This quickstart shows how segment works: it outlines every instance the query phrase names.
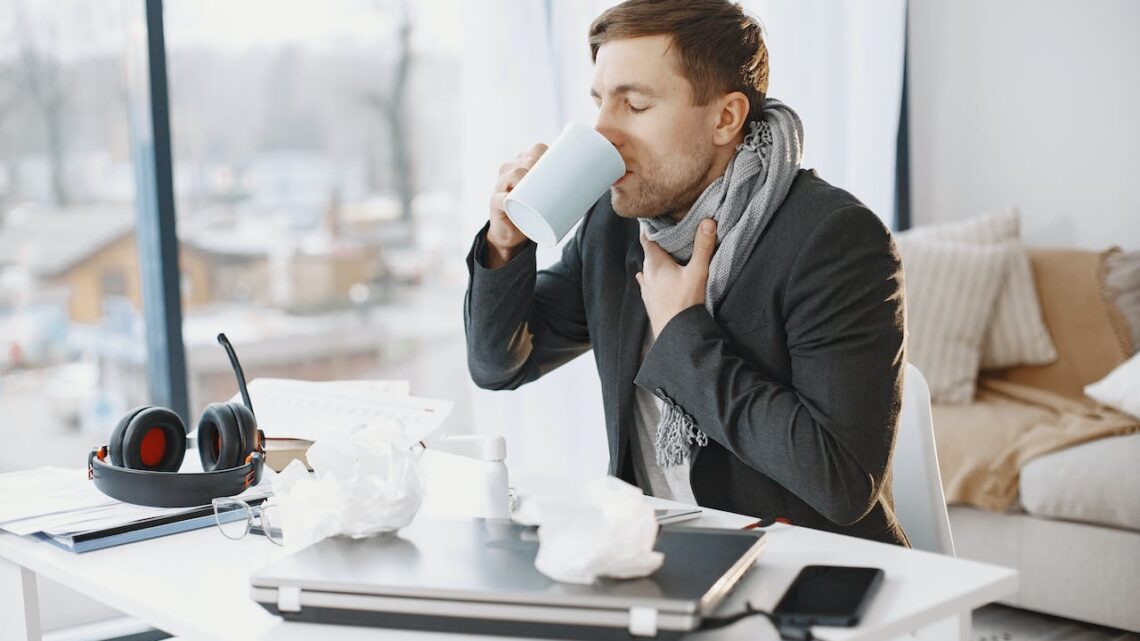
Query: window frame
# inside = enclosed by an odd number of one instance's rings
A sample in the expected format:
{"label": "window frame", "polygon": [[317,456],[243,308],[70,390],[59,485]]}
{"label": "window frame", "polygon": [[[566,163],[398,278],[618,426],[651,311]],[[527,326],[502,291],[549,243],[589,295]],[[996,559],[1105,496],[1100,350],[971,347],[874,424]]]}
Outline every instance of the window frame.
{"label": "window frame", "polygon": [[146,345],[148,381],[152,403],[171,409],[182,418],[188,430],[194,429],[190,421],[185,349],[183,340],[179,258],[173,178],[172,149],[162,0],[142,0],[145,23],[145,47],[133,47],[129,53],[131,66],[137,73],[136,82],[128,82],[133,160],[136,179],[137,244],[139,260]]}

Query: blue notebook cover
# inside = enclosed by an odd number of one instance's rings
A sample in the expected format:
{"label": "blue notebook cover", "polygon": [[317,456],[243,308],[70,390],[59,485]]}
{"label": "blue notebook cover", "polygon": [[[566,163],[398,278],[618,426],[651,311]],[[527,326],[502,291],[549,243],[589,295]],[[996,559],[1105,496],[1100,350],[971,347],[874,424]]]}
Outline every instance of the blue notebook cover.
{"label": "blue notebook cover", "polygon": [[[107,529],[75,533],[70,535],[54,536],[41,532],[34,535],[69,552],[80,553],[202,528],[215,526],[216,520],[212,506],[205,506],[200,508],[177,514],[149,519]],[[239,520],[245,516],[240,512],[233,512],[222,515],[225,522]],[[262,500],[249,501],[250,505],[258,505]]]}

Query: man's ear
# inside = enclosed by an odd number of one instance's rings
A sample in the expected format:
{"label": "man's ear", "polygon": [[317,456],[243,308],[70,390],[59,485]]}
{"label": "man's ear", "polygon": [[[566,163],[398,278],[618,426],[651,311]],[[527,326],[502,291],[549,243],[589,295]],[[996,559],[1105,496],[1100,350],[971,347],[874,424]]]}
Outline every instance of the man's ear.
{"label": "man's ear", "polygon": [[732,92],[725,95],[718,101],[720,106],[713,141],[717,145],[727,145],[736,141],[746,122],[750,107],[748,98],[741,92]]}

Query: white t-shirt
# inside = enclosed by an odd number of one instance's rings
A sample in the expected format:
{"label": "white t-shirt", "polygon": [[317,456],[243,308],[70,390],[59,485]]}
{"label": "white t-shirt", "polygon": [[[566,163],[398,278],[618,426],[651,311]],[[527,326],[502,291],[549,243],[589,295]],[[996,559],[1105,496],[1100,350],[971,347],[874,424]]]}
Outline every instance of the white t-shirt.
{"label": "white t-shirt", "polygon": [[[652,393],[635,385],[635,428],[631,434],[635,475],[640,485],[648,486],[651,496],[696,505],[697,503],[691,488],[690,479],[690,466],[688,462],[666,468],[659,467],[656,462],[655,445],[657,430],[664,402]],[[641,360],[643,362],[654,341],[650,328],[642,347]]]}

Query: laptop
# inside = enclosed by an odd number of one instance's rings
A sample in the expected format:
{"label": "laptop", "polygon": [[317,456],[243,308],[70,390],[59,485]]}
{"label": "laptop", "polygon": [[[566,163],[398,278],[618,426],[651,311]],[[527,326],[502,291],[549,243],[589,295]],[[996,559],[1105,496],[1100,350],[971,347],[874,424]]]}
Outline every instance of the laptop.
{"label": "laptop", "polygon": [[540,573],[533,565],[539,545],[536,529],[506,520],[484,519],[458,520],[420,518],[394,535],[357,539],[335,536],[311,545],[257,572],[251,577],[253,599],[274,615],[293,621],[372,626],[403,629],[568,639],[674,639],[699,627],[702,618],[711,614],[761,555],[765,542],[764,531],[674,527],[660,529],[655,549],[664,553],[663,566],[646,578],[622,580],[604,579],[588,586],[559,583]]}

